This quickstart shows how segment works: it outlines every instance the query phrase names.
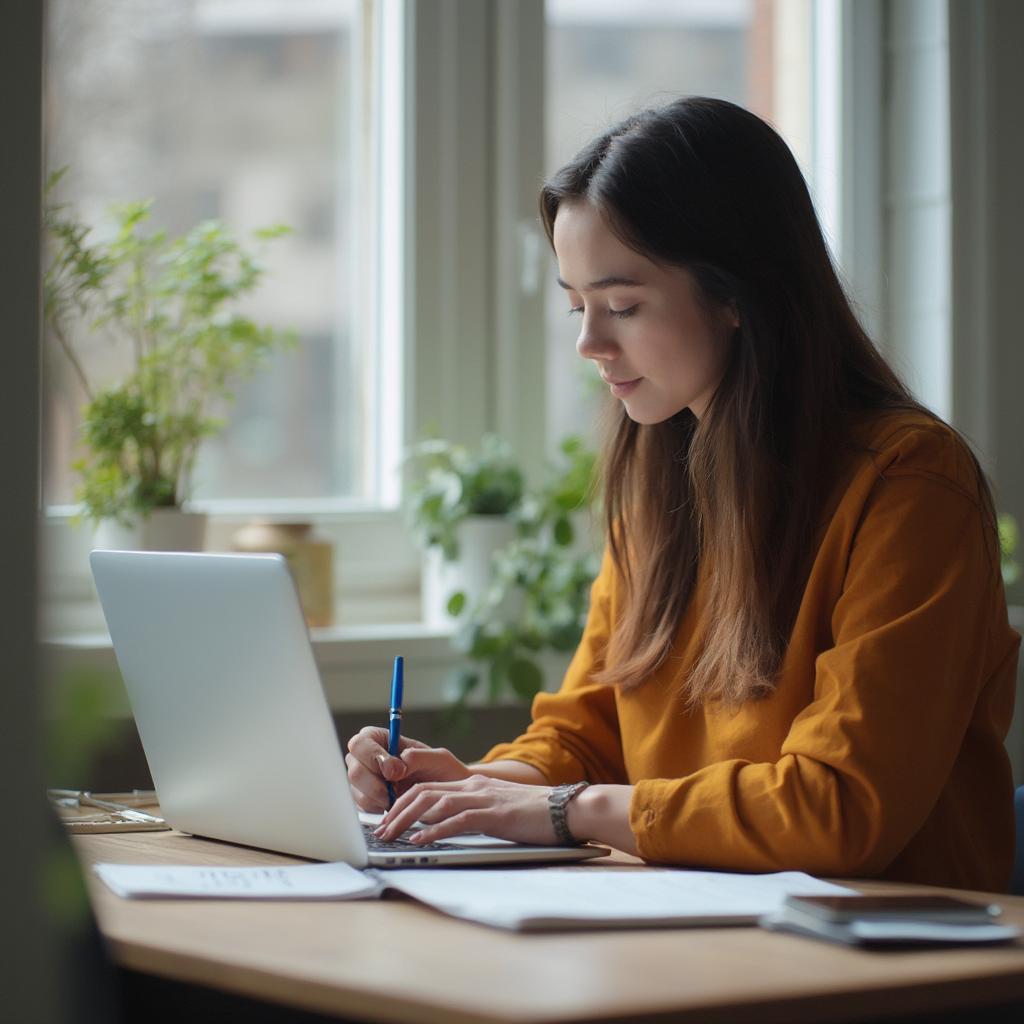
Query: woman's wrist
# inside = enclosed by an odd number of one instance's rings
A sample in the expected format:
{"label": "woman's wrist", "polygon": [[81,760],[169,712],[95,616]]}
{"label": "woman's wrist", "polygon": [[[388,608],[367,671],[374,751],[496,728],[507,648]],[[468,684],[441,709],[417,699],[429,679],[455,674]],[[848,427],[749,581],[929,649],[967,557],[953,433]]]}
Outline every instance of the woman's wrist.
{"label": "woman's wrist", "polygon": [[567,825],[573,837],[580,841],[592,841],[608,845],[637,856],[635,839],[629,824],[629,810],[633,787],[626,785],[608,785],[601,784],[588,786],[567,804]]}

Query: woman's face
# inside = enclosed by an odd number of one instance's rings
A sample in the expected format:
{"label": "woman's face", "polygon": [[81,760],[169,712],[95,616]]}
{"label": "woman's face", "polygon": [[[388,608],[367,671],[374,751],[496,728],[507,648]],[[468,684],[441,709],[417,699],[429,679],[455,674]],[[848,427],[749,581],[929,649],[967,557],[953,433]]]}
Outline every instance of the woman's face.
{"label": "woman's face", "polygon": [[738,323],[734,310],[726,304],[711,312],[699,301],[696,282],[686,269],[660,266],[626,246],[609,228],[598,210],[589,202],[578,200],[560,204],[554,223],[553,240],[559,267],[559,282],[568,294],[571,312],[582,317],[576,347],[581,356],[593,361],[615,397],[622,401],[629,418],[641,424],[661,423],[687,407],[699,418],[703,414],[723,374],[731,336]]}

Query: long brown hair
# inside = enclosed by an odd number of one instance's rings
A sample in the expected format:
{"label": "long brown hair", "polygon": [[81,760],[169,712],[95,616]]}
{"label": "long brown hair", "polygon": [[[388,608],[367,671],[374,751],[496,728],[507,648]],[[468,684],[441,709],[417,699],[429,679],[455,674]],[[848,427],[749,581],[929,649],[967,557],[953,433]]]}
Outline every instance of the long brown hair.
{"label": "long brown hair", "polygon": [[[599,680],[628,687],[640,684],[668,657],[703,563],[709,567],[706,642],[683,687],[690,705],[717,698],[731,705],[772,692],[820,537],[822,509],[847,457],[858,450],[851,428],[859,413],[903,409],[938,418],[919,403],[883,358],[858,322],[829,257],[802,174],[787,146],[771,127],[748,111],[725,101],[695,97],[633,115],[596,139],[543,185],[539,206],[550,241],[559,204],[580,198],[594,204],[623,243],[655,262],[688,269],[706,305],[730,304],[739,318],[723,377],[699,422],[689,408],[656,425],[638,425],[621,410],[605,447],[602,472],[607,542],[626,593]],[[995,537],[996,515],[986,476],[965,442],[979,475],[979,496]]]}

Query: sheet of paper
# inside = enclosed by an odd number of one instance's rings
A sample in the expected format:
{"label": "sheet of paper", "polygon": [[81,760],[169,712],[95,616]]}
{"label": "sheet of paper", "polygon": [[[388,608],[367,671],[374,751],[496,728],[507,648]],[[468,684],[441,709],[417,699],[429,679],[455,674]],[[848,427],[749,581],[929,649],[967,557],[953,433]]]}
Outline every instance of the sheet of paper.
{"label": "sheet of paper", "polygon": [[844,894],[852,891],[799,872],[753,875],[662,869],[634,870],[590,867],[580,868],[457,869],[390,869],[373,871],[382,883],[457,917],[510,929],[537,929],[581,925],[597,927],[662,924],[755,923],[760,916],[777,911],[788,894]]}
{"label": "sheet of paper", "polygon": [[93,866],[96,874],[117,895],[128,898],[218,898],[312,900],[344,899],[376,896],[381,888],[374,878],[344,863],[327,863],[292,866],[244,867],[162,865],[131,865],[100,863]]}

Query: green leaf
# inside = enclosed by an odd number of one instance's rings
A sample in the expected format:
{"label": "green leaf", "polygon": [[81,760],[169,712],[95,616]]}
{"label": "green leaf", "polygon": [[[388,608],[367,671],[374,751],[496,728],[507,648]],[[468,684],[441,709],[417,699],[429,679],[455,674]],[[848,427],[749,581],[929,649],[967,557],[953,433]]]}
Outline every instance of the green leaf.
{"label": "green leaf", "polygon": [[571,521],[566,517],[561,517],[555,521],[553,534],[555,542],[562,547],[567,547],[572,544],[574,537],[574,531]]}
{"label": "green leaf", "polygon": [[466,605],[466,594],[460,590],[451,595],[447,603],[447,610],[449,615],[453,617],[458,617],[462,612]]}
{"label": "green leaf", "polygon": [[253,233],[253,237],[261,241],[266,241],[286,236],[294,233],[294,229],[290,226],[286,224],[275,224],[256,229]]}
{"label": "green leaf", "polygon": [[1018,527],[1015,519],[1011,514],[1006,513],[998,515],[998,532],[1001,550],[1004,556],[1010,557],[1015,553],[1018,542]]}
{"label": "green leaf", "polygon": [[481,627],[476,633],[472,644],[468,652],[470,656],[476,660],[490,660],[496,657],[501,653],[505,646],[501,637],[486,633]]}
{"label": "green leaf", "polygon": [[465,699],[470,693],[476,689],[480,681],[480,677],[478,673],[472,672],[464,669],[459,675],[458,680],[458,689],[459,699]]}
{"label": "green leaf", "polygon": [[538,666],[533,662],[523,658],[517,658],[508,665],[508,678],[513,690],[521,699],[526,700],[532,699],[541,689],[543,685],[543,676]]}

